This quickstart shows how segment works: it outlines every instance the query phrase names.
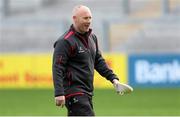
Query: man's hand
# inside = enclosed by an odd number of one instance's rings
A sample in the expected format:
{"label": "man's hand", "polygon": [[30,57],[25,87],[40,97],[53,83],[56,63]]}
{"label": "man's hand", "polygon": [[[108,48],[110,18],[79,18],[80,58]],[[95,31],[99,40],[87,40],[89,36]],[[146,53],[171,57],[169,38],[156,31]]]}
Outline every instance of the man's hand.
{"label": "man's hand", "polygon": [[59,96],[55,97],[55,100],[56,106],[62,107],[63,108],[65,104],[65,96]]}
{"label": "man's hand", "polygon": [[117,79],[114,79],[113,82],[113,84],[118,94],[123,95],[129,93],[131,93],[133,90],[134,89],[130,86],[129,85],[120,83]]}

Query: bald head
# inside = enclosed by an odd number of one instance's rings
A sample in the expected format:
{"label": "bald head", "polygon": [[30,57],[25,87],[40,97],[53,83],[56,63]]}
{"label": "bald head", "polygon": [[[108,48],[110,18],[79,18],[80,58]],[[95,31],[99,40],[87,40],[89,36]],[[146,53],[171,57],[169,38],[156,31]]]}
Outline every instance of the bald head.
{"label": "bald head", "polygon": [[73,25],[76,30],[77,31],[81,33],[84,33],[89,31],[89,28],[91,23],[92,15],[90,10],[87,6],[81,5],[77,5],[79,6],[75,6],[72,12]]}
{"label": "bald head", "polygon": [[76,6],[75,6],[72,12],[72,16],[82,15],[80,14],[87,12],[91,14],[91,13],[90,9],[86,6],[82,5],[78,5]]}

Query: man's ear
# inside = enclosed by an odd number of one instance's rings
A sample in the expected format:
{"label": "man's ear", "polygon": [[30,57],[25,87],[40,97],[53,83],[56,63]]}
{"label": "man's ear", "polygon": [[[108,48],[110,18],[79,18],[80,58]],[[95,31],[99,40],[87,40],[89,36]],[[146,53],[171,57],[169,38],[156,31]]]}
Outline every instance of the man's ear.
{"label": "man's ear", "polygon": [[74,21],[76,18],[76,16],[71,17],[73,18]]}

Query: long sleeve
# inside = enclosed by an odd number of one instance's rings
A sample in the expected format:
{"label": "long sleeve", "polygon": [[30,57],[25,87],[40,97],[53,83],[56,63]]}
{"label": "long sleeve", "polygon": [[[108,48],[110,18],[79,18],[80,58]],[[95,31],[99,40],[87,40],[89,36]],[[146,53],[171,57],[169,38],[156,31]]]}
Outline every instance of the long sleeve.
{"label": "long sleeve", "polygon": [[108,66],[105,61],[105,60],[102,55],[98,47],[97,38],[96,41],[96,46],[97,50],[96,51],[95,64],[95,68],[98,73],[102,76],[106,78],[106,79],[111,81],[112,83],[113,79],[117,79],[120,80],[118,78]]}
{"label": "long sleeve", "polygon": [[61,39],[57,41],[54,45],[53,61],[52,69],[53,75],[53,80],[55,91],[55,96],[65,95],[64,94],[64,92],[63,81],[65,73],[66,67],[67,62],[69,58],[69,46],[70,46],[66,40],[62,39]]}

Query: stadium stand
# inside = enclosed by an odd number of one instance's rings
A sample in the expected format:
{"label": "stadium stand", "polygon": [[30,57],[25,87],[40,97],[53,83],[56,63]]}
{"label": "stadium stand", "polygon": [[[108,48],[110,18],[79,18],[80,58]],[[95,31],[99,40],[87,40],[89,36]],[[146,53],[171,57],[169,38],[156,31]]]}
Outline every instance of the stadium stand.
{"label": "stadium stand", "polygon": [[130,14],[129,18],[127,18],[123,20],[111,23],[110,31],[111,47],[111,51],[115,52],[136,53],[179,53],[180,48],[180,40],[179,42],[180,36],[180,16],[180,9],[179,11],[180,5],[180,1],[176,0],[170,0],[170,9],[169,14],[167,14],[163,15],[159,8],[163,6],[162,5],[160,1],[153,0],[151,1],[146,1],[146,4],[142,4],[145,6],[139,8],[135,11]]}
{"label": "stadium stand", "polygon": [[[103,48],[104,51],[117,52],[125,52],[129,53],[138,52],[136,53],[143,52],[179,52],[180,42],[179,38],[180,28],[180,22],[179,18],[180,14],[180,0],[169,0],[170,13],[163,15],[162,12],[162,0],[129,0],[129,5],[130,9],[128,14],[125,14],[123,4],[124,0],[111,0],[111,2],[108,0],[93,0],[89,1],[79,0],[54,0],[51,2],[48,0],[22,1],[24,0],[10,0],[11,4],[10,3],[11,12],[9,16],[3,16],[3,12],[1,10],[0,15],[1,20],[0,23],[0,53],[13,52],[51,52],[54,41],[67,29],[70,24],[71,20],[71,13],[72,7],[78,4],[82,4],[86,5],[90,7],[93,13],[93,25],[94,31],[99,37],[100,48]],[[0,3],[0,9],[3,9],[2,0]],[[109,26],[107,27],[104,26],[105,22]],[[110,49],[106,49],[109,45]],[[20,1],[21,3],[16,2]]]}
{"label": "stadium stand", "polygon": [[[119,38],[119,42],[113,42],[113,44],[115,47],[116,48],[112,48],[112,51],[120,52],[118,51],[129,53],[179,53],[180,47],[180,17],[176,17],[170,16],[167,18],[168,17],[164,18],[164,17],[152,20],[146,20],[142,22],[133,21],[129,21],[130,23],[126,24],[123,25],[127,27],[127,28],[124,29],[126,30],[121,32],[124,34],[118,34],[121,35],[126,35],[123,37],[124,36],[118,37],[121,38],[121,43]],[[129,27],[127,26],[131,23],[131,25]],[[129,32],[132,35],[128,35]],[[114,44],[119,44],[119,46],[117,45]]]}

